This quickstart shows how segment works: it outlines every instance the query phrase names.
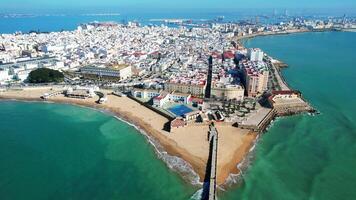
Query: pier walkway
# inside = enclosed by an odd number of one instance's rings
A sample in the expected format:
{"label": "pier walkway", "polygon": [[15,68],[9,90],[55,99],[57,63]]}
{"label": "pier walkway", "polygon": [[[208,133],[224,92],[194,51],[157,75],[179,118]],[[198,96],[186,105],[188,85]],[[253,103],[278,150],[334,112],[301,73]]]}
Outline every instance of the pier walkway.
{"label": "pier walkway", "polygon": [[211,146],[210,151],[211,149],[211,165],[210,174],[209,187],[208,200],[215,200],[217,199],[216,188],[216,174],[217,160],[217,156],[218,138],[218,134],[217,130],[214,125],[215,124],[211,124],[209,128],[209,141]]}

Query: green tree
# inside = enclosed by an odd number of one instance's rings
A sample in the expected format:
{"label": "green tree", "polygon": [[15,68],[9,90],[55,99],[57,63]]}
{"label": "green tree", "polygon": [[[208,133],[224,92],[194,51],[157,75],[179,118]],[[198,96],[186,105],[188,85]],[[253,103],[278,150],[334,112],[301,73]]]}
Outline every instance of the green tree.
{"label": "green tree", "polygon": [[38,68],[38,69],[31,71],[29,75],[28,80],[31,83],[45,83],[62,82],[64,79],[64,74],[59,71],[46,68]]}

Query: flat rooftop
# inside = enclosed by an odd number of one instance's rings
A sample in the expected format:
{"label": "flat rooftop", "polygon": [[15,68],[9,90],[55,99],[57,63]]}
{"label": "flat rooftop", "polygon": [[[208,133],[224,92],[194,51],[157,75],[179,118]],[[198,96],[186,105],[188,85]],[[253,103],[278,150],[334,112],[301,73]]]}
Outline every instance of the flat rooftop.
{"label": "flat rooftop", "polygon": [[119,70],[129,67],[129,65],[127,64],[120,64],[116,65],[111,65],[105,66],[110,69]]}

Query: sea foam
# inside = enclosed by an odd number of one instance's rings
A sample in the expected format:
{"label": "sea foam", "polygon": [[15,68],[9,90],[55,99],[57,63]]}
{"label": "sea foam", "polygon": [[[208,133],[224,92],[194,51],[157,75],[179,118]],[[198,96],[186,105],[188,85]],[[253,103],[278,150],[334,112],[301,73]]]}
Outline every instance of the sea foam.
{"label": "sea foam", "polygon": [[204,184],[200,181],[200,179],[199,175],[195,172],[190,164],[181,158],[176,156],[169,155],[164,149],[160,143],[155,139],[147,134],[144,130],[134,124],[119,117],[115,115],[113,116],[120,121],[122,121],[133,127],[146,137],[148,141],[154,148],[156,155],[162,160],[163,160],[170,169],[180,174],[184,179],[189,181],[192,185],[200,185]]}

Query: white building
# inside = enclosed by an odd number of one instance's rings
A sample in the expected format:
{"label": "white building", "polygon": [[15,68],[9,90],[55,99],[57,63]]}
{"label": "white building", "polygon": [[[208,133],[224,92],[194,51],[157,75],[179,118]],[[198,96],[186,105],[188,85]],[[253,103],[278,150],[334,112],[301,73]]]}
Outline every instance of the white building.
{"label": "white building", "polygon": [[157,90],[141,89],[136,88],[132,90],[131,93],[134,97],[139,98],[147,99],[151,99],[160,95],[160,92]]}
{"label": "white building", "polygon": [[259,62],[263,61],[264,53],[261,49],[257,48],[253,48],[248,50],[248,54],[247,55],[250,61]]}
{"label": "white building", "polygon": [[108,67],[101,67],[103,66],[96,67],[92,66],[88,66],[86,67],[82,67],[80,70],[81,74],[82,74],[86,77],[98,77],[114,79],[122,80],[131,77],[132,73],[131,66]]}
{"label": "white building", "polygon": [[187,104],[189,99],[191,98],[191,95],[190,94],[186,94],[174,92],[173,91],[170,95],[169,93],[169,99],[170,101],[181,102],[185,104]]}
{"label": "white building", "polygon": [[15,77],[17,77],[15,78],[21,81],[25,81],[28,77],[30,72],[32,71],[30,70],[22,70],[24,71],[18,71],[20,72],[16,73]]}
{"label": "white building", "polygon": [[170,97],[168,93],[161,93],[160,95],[153,98],[153,105],[157,107],[163,107],[168,101],[169,103],[169,99]]}
{"label": "white building", "polygon": [[11,79],[11,75],[10,77],[9,72],[7,69],[2,70],[1,68],[0,70],[0,84],[5,83],[3,82],[7,81]]}

